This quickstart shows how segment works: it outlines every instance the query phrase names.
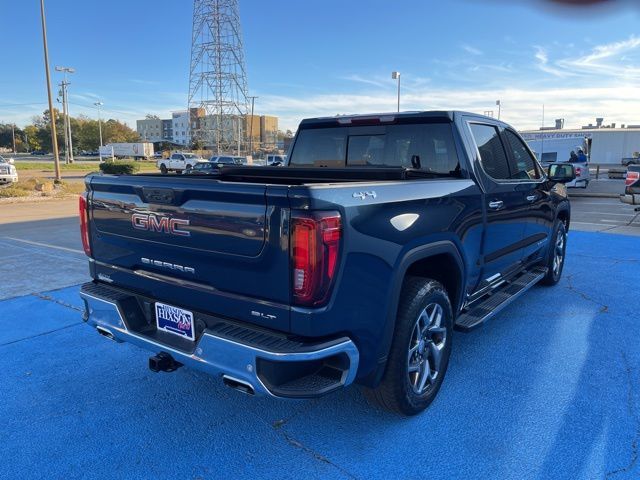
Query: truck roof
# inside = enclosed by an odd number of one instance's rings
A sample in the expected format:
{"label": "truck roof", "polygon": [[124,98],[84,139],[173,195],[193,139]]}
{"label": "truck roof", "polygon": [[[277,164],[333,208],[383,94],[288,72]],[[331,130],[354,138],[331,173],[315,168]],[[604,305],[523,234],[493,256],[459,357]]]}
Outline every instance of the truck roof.
{"label": "truck roof", "polygon": [[453,121],[456,116],[461,115],[466,115],[489,120],[499,123],[504,123],[492,117],[489,117],[475,113],[457,110],[450,110],[444,111],[435,110],[431,111],[412,111],[392,112],[376,113],[356,114],[340,115],[325,117],[308,118],[301,121],[300,127],[315,125],[325,125],[332,124],[343,125],[365,123],[374,122],[389,123],[404,119],[417,120],[415,119],[436,120]]}

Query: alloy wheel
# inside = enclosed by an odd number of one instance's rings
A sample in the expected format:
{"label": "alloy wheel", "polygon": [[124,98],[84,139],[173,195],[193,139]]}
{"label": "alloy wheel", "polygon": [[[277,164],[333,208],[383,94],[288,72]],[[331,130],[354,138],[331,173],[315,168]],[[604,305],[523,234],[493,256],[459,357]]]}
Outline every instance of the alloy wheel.
{"label": "alloy wheel", "polygon": [[431,303],[424,308],[418,316],[412,332],[408,350],[407,363],[409,382],[416,394],[421,395],[434,385],[441,370],[443,352],[447,338],[447,332],[443,324],[443,318],[444,312],[442,306],[437,303]]}

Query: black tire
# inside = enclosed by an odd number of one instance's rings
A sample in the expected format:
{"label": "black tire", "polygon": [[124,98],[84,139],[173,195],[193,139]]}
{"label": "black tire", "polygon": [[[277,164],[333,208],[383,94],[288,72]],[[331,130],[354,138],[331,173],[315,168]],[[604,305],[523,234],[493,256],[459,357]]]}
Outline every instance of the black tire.
{"label": "black tire", "polygon": [[192,168],[192,165],[188,164],[187,166],[186,164],[186,169],[189,170]]}
{"label": "black tire", "polygon": [[[565,223],[558,219],[554,228],[549,249],[546,265],[548,271],[544,278],[541,280],[541,284],[548,286],[556,285],[560,281],[566,257],[566,253],[567,237]],[[559,265],[556,269],[556,259],[560,253]]]}
{"label": "black tire", "polygon": [[[446,291],[440,283],[429,278],[409,277],[405,280],[401,293],[394,335],[383,377],[381,383],[374,389],[364,388],[365,395],[372,402],[386,409],[406,416],[415,415],[425,410],[435,398],[440,388],[446,372],[451,351],[453,319],[452,308]],[[420,319],[430,308],[441,313],[437,330],[439,337],[435,335],[426,341],[424,336],[419,339],[415,336],[420,329]],[[418,368],[426,363],[425,373],[429,369],[424,390],[415,386],[420,383],[423,370],[411,374],[409,370],[412,363],[412,368]],[[434,347],[440,352],[439,366],[435,364]],[[416,358],[424,356],[424,363]],[[429,329],[429,333],[436,330],[435,326]],[[437,371],[431,369],[431,365],[437,366]],[[432,324],[428,313],[429,321],[428,325]]]}
{"label": "black tire", "polygon": [[168,170],[165,164],[164,163],[160,165],[160,170],[162,174],[167,174],[168,172]]}

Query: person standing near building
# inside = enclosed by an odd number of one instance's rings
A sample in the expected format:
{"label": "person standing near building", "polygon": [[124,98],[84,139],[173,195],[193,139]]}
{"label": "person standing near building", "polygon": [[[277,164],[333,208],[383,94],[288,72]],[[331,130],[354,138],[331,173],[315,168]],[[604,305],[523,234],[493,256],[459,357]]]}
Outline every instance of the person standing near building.
{"label": "person standing near building", "polygon": [[586,155],[582,149],[578,149],[577,157],[577,161],[582,163],[586,163],[588,160],[587,156]]}

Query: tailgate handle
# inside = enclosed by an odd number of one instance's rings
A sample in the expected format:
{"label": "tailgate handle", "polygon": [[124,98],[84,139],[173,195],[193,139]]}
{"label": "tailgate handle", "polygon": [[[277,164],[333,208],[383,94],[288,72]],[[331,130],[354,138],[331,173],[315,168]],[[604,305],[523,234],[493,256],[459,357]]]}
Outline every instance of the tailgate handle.
{"label": "tailgate handle", "polygon": [[174,194],[173,190],[169,189],[155,188],[143,188],[142,191],[143,191],[144,201],[148,203],[173,204],[174,200]]}

